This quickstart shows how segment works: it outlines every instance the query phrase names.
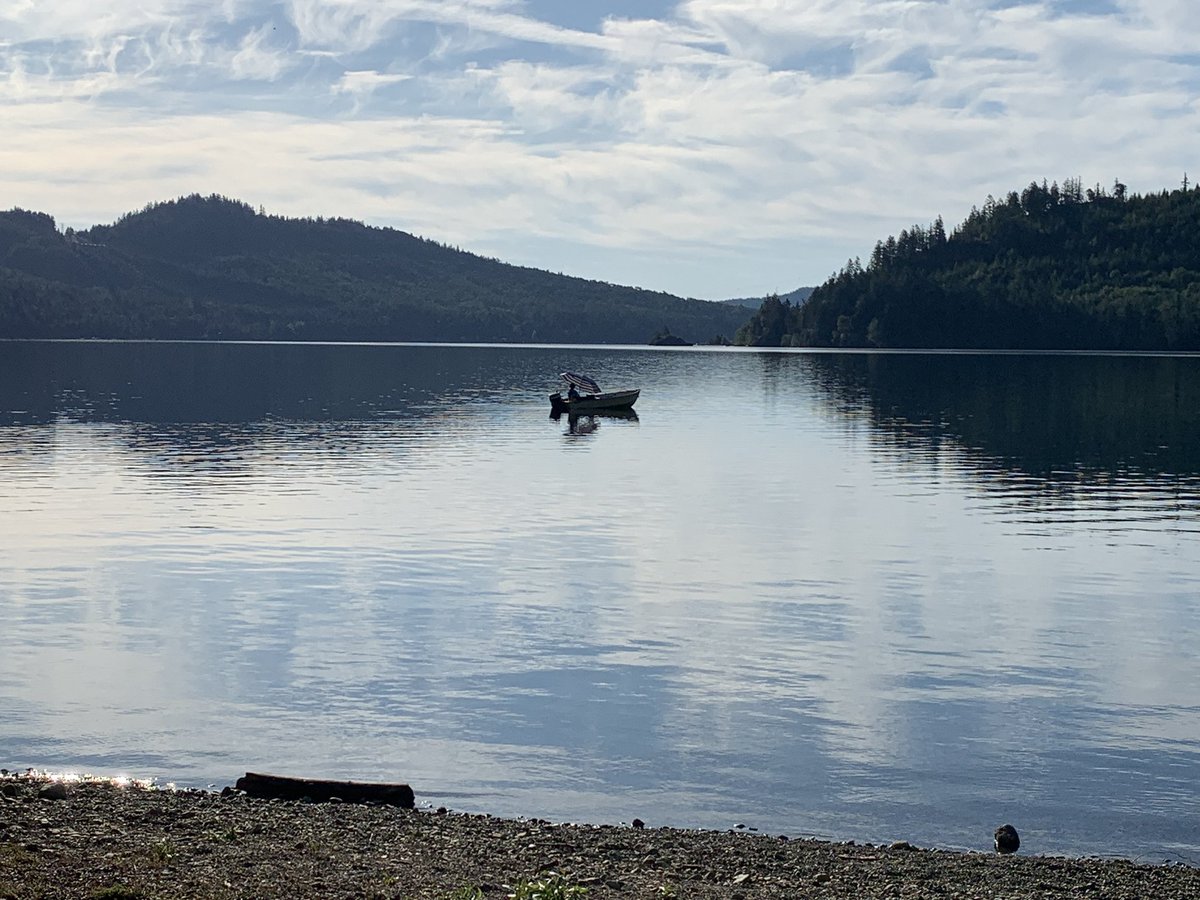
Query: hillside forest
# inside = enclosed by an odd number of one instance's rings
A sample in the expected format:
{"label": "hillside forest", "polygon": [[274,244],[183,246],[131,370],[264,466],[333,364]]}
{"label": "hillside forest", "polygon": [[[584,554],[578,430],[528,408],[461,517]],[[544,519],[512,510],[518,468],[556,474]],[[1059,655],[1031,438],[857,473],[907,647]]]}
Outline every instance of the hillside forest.
{"label": "hillside forest", "polygon": [[1185,177],[1180,188],[1144,195],[1131,194],[1118,180],[1109,191],[1099,186],[1085,189],[1077,178],[1059,184],[1033,183],[1000,199],[991,197],[948,234],[940,217],[928,227],[916,225],[877,243],[868,261],[851,260],[800,304],[770,296],[734,339],[737,344],[759,346],[1167,351],[1200,350],[1200,189]]}
{"label": "hillside forest", "polygon": [[50,214],[15,209],[0,214],[0,338],[53,338],[529,342],[562,343],[643,343],[666,330],[693,343],[726,342],[753,310],[510,265],[398,231],[340,218],[297,219],[273,216],[226,197],[193,195],[127,214],[113,224],[60,232]]}

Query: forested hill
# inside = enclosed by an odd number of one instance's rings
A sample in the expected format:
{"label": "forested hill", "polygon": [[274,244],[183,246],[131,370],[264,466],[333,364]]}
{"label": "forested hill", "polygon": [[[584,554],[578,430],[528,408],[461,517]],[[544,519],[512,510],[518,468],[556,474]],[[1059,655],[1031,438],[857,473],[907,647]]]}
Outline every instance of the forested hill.
{"label": "forested hill", "polygon": [[147,207],[110,225],[60,233],[49,215],[19,210],[0,213],[0,337],[54,337],[529,342],[644,343],[664,327],[697,343],[732,334],[750,316],[748,310],[504,264],[397,231],[343,219],[291,219],[261,214],[241,201],[196,195]]}
{"label": "forested hill", "polygon": [[[806,301],[816,288],[812,287],[801,287],[784,294],[775,294],[779,299],[787,301],[792,304],[799,305]],[[747,297],[723,300],[722,303],[756,309],[760,308],[764,298],[760,297],[752,298]]]}
{"label": "forested hill", "polygon": [[999,201],[991,197],[948,236],[940,218],[928,228],[916,226],[877,244],[866,266],[856,259],[822,285],[801,307],[770,297],[736,337],[738,343],[762,346],[799,346],[1034,349],[1200,350],[1200,190],[1188,187],[1145,196],[1130,194],[1118,181],[1111,191],[1096,187],[1085,191],[1076,178],[1063,185],[1034,184]]}

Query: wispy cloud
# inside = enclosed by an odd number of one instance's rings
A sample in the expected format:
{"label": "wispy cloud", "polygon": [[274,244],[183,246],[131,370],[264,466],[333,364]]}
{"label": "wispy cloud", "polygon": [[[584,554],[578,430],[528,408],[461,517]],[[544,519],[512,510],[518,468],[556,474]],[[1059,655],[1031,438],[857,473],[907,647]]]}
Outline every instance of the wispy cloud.
{"label": "wispy cloud", "polygon": [[0,102],[7,128],[0,146],[0,192],[12,203],[48,210],[72,225],[107,220],[148,201],[196,191],[220,191],[286,213],[352,215],[548,268],[706,296],[754,294],[816,281],[887,233],[942,213],[952,223],[982,198],[1044,178],[1122,179],[1135,190],[1155,190],[1182,178],[1200,120],[1200,32],[1180,26],[1191,9],[1179,0],[1003,0],[688,0],[650,18],[598,14],[587,28],[581,16],[534,15],[534,4],[512,0],[273,0],[111,0],[100,10],[80,0],[50,4],[16,3],[0,10]]}
{"label": "wispy cloud", "polygon": [[288,60],[286,51],[277,46],[272,46],[271,34],[274,28],[265,24],[245,32],[236,50],[229,58],[228,65],[233,78],[243,79],[273,81],[280,77],[292,64]]}

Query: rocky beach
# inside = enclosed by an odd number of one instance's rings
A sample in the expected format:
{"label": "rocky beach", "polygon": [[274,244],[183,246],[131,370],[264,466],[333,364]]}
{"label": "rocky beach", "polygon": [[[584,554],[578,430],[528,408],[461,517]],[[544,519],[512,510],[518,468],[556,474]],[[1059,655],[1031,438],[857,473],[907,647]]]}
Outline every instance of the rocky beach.
{"label": "rocky beach", "polygon": [[558,897],[741,898],[1153,898],[1200,897],[1200,869],[1182,865],[1150,865],[1115,859],[1074,859],[919,849],[902,842],[885,846],[805,840],[754,833],[556,823],[374,805],[254,799],[237,792],[177,791],[103,781],[54,782],[36,774],[0,776],[0,899],[169,900],[176,898],[426,898],[433,900],[485,900],[515,896],[529,900]]}

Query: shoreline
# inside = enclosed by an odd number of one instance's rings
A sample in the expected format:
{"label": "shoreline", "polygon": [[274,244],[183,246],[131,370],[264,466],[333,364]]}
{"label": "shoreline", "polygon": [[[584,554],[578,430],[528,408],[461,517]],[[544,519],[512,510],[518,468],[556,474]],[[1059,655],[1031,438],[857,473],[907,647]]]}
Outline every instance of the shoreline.
{"label": "shoreline", "polygon": [[564,885],[586,888],[589,900],[623,897],[731,898],[904,898],[1188,898],[1200,896],[1200,869],[1183,864],[1154,865],[1121,859],[1028,856],[915,848],[903,841],[887,845],[827,842],[734,831],[568,824],[386,806],[251,799],[231,789],[221,793],[125,786],[103,781],[53,782],[36,775],[0,776],[0,900],[52,897],[67,900],[173,900],[177,898],[344,898],[478,900],[507,897],[521,882],[558,875]]}

